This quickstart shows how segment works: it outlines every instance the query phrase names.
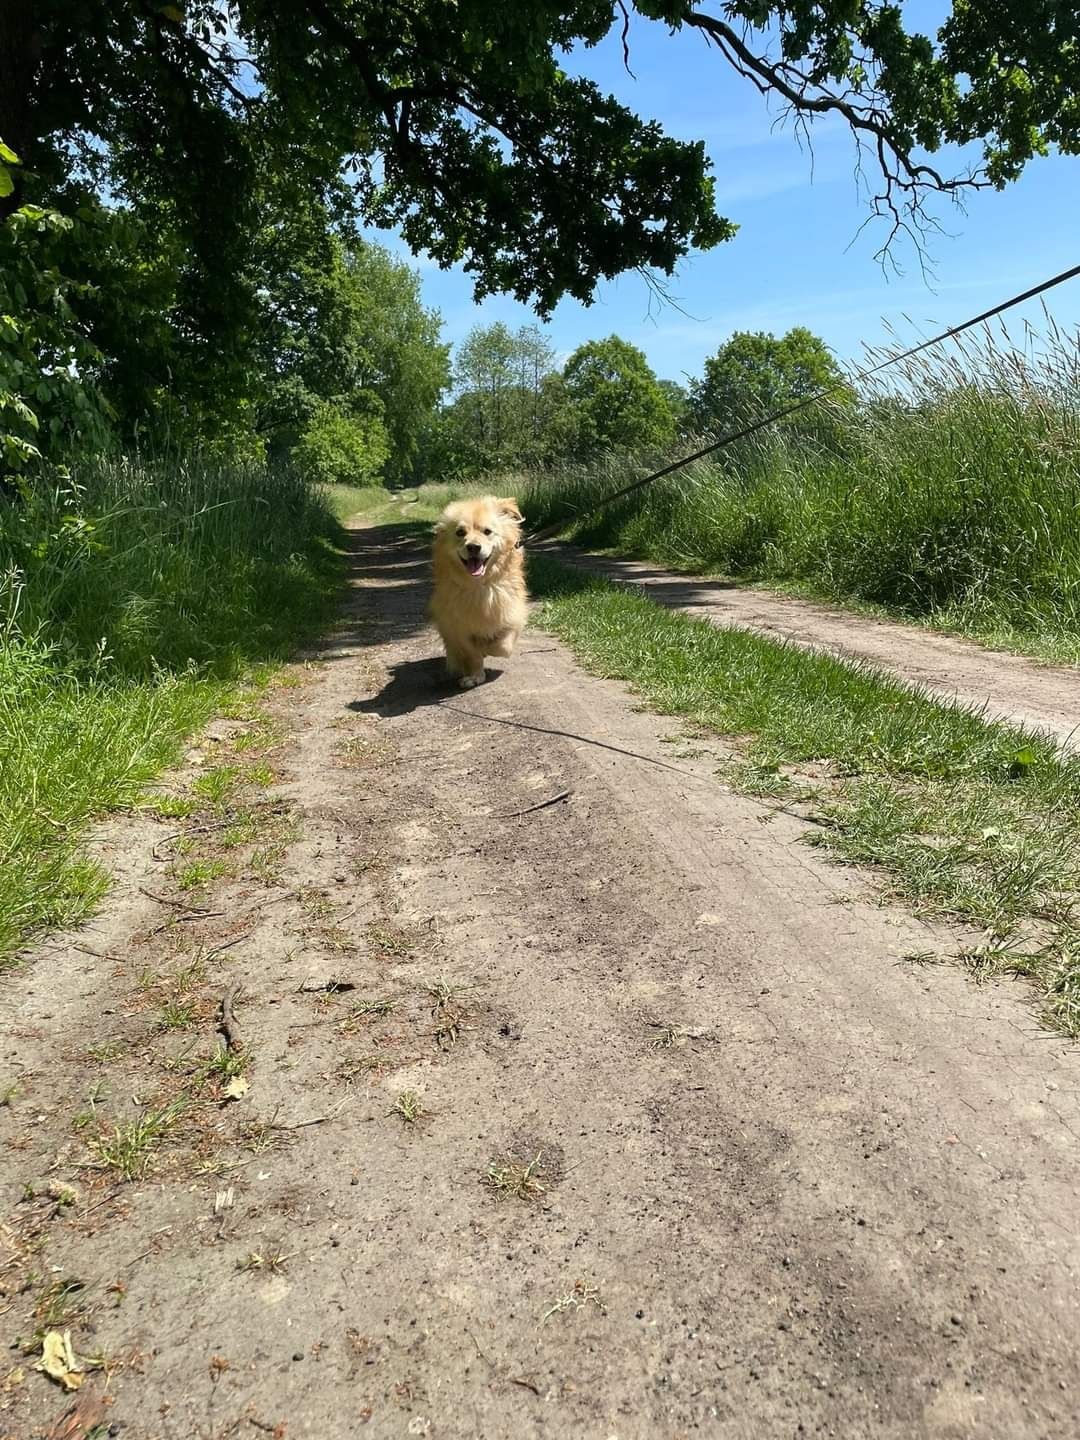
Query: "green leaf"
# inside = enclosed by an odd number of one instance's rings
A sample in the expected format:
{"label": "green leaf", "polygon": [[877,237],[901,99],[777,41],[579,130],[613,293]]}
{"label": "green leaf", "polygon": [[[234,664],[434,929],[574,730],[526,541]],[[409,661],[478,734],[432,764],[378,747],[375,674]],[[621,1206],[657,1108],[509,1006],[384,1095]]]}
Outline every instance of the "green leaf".
{"label": "green leaf", "polygon": [[0,160],[9,165],[17,165],[21,163],[19,158],[13,150],[0,140]]}
{"label": "green leaf", "polygon": [[1023,746],[1014,753],[1010,765],[1009,773],[1012,778],[1021,778],[1036,764],[1038,758],[1031,746]]}
{"label": "green leaf", "polygon": [[0,165],[0,198],[5,198],[13,193],[14,189],[14,183],[9,171],[4,166]]}

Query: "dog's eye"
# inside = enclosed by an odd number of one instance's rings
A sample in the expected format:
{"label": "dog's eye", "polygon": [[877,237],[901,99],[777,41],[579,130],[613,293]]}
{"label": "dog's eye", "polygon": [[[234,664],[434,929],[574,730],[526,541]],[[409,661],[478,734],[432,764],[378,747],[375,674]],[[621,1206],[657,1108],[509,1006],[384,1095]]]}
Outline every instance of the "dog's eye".
{"label": "dog's eye", "polygon": [[492,530],[489,528],[485,528],[483,532],[485,536],[489,536],[492,534]]}
{"label": "dog's eye", "polygon": [[463,537],[466,535],[466,531],[465,527],[459,527],[456,532],[459,537]]}

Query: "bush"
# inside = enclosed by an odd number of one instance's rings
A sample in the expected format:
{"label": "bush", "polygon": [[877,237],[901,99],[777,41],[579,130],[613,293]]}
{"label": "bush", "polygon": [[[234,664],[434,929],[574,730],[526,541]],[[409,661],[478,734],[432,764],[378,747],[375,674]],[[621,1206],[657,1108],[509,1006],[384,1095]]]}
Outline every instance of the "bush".
{"label": "bush", "polygon": [[389,438],[381,416],[373,410],[364,414],[350,414],[329,403],[319,403],[291,454],[293,462],[307,481],[325,485],[340,484],[362,487],[379,482],[390,453]]}

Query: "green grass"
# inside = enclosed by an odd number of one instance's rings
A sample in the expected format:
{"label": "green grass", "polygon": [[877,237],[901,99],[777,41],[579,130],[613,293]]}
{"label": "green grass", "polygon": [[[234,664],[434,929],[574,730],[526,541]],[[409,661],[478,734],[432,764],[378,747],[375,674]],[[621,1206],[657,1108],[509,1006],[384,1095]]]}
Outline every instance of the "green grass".
{"label": "green grass", "polygon": [[116,1126],[111,1134],[105,1133],[91,1141],[90,1147],[100,1168],[116,1172],[123,1179],[130,1182],[139,1178],[145,1171],[156,1148],[182,1117],[185,1107],[184,1100],[178,1100],[146,1113],[137,1119]]}
{"label": "green grass", "polygon": [[[182,742],[216,712],[237,708],[296,644],[318,630],[331,614],[342,574],[335,520],[317,495],[292,473],[241,467],[222,468],[194,461],[140,465],[128,461],[75,470],[72,480],[40,485],[26,502],[0,501],[0,961],[42,928],[75,924],[91,913],[109,883],[102,869],[81,857],[78,844],[90,821],[112,809],[142,805],[175,814],[168,797],[146,797],[149,783],[181,753]],[[229,784],[224,769],[204,778],[211,790]]]}
{"label": "green grass", "polygon": [[197,1012],[194,1003],[179,997],[177,997],[166,1002],[159,1012],[155,1024],[156,1030],[166,1031],[189,1028],[195,1021]]}
{"label": "green grass", "polygon": [[1066,756],[1041,737],[929,699],[880,672],[668,611],[632,590],[585,578],[539,556],[529,566],[532,590],[546,599],[542,623],[566,640],[580,660],[596,673],[627,681],[655,709],[737,739],[739,762],[723,771],[733,784],[745,783],[752,794],[783,796],[788,780],[811,799],[818,824],[807,838],[841,861],[876,867],[898,893],[925,913],[945,913],[983,927],[1000,968],[1022,970],[1036,980],[1048,1019],[1070,1036],[1080,1035],[1080,938],[1076,910],[1080,855],[1080,759]]}
{"label": "green grass", "polygon": [[489,1163],[483,1177],[483,1184],[499,1198],[510,1197],[526,1201],[538,1200],[550,1189],[548,1172],[545,1168],[543,1154],[538,1152],[534,1155],[526,1156],[515,1153],[507,1153],[494,1158]]}
{"label": "green grass", "polygon": [[322,498],[336,519],[343,522],[356,515],[371,513],[393,503],[395,497],[382,486],[361,487],[341,484],[322,486]]}
{"label": "green grass", "polygon": [[505,476],[490,476],[471,484],[455,483],[425,483],[400,495],[397,514],[408,524],[422,526],[426,535],[430,536],[430,525],[438,518],[445,507],[456,500],[493,493],[501,495],[513,493],[514,483]]}
{"label": "green grass", "polygon": [[590,518],[586,513],[596,500],[673,456],[622,457],[532,476],[521,497],[530,526],[568,518],[570,535],[585,545],[651,559],[671,568],[777,583],[834,600],[850,601],[1046,658],[1080,661],[1080,411],[1075,404],[1078,341],[1051,328],[1046,335],[1026,334],[1022,346],[988,336],[904,362],[852,409],[823,411],[811,426],[776,426],[652,485]]}
{"label": "green grass", "polygon": [[234,793],[243,780],[243,772],[236,766],[220,766],[206,771],[194,781],[191,788],[194,794],[214,804],[221,804]]}
{"label": "green grass", "polygon": [[106,811],[137,802],[144,787],[177,756],[180,740],[206,722],[229,692],[226,682],[181,673],[142,682],[99,675],[89,681],[60,667],[43,643],[12,638],[0,646],[0,960],[36,929],[76,924],[90,914],[109,885],[105,872],[79,855],[76,842],[89,821]]}
{"label": "green grass", "polygon": [[177,888],[183,892],[200,889],[227,874],[229,868],[223,860],[199,860],[192,862],[181,868],[176,877]]}
{"label": "green grass", "polygon": [[404,1090],[397,1095],[391,1112],[396,1115],[407,1125],[414,1125],[428,1113],[418,1092],[411,1090]]}

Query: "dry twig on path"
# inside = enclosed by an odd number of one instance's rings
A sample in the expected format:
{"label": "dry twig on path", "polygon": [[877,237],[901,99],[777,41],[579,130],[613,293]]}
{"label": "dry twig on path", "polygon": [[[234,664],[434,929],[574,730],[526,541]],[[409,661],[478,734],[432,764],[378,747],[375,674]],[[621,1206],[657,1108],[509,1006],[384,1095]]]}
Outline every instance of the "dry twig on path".
{"label": "dry twig on path", "polygon": [[551,797],[519,811],[512,812],[500,818],[507,819],[520,818],[555,805],[570,798],[573,793],[571,790],[565,790]]}
{"label": "dry twig on path", "polygon": [[239,1028],[234,1012],[234,1007],[242,991],[242,985],[236,981],[223,995],[220,1008],[219,1032],[225,1043],[223,1048],[227,1051],[238,1051],[241,1047]]}

